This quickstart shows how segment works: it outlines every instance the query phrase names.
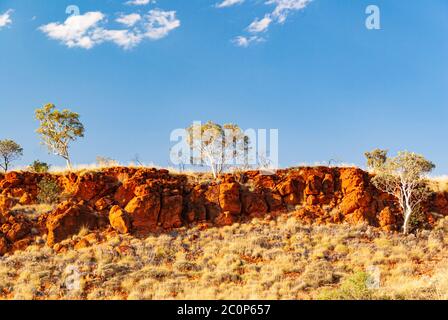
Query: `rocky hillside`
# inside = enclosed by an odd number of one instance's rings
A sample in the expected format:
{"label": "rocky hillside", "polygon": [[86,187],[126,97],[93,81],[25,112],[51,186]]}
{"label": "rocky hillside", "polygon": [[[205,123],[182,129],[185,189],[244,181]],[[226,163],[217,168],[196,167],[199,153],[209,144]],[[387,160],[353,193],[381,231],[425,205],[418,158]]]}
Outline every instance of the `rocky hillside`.
{"label": "rocky hillside", "polygon": [[[39,174],[27,172],[12,172],[0,176],[0,255],[27,247],[36,236],[46,234],[47,244],[58,251],[64,249],[60,242],[78,233],[82,228],[122,233],[131,233],[137,236],[163,232],[192,224],[223,226],[254,217],[273,216],[289,211],[294,211],[297,218],[307,222],[322,223],[337,223],[346,222],[354,224],[363,223],[386,230],[397,230],[401,222],[399,210],[393,197],[378,191],[370,182],[369,174],[356,168],[305,167],[278,171],[275,175],[263,175],[256,171],[223,175],[217,181],[201,179],[197,176],[171,174],[166,170],[139,168],[118,167],[95,171],[61,174]],[[32,219],[19,209],[38,204],[39,184],[42,179],[53,181],[60,187],[62,201],[52,210]],[[419,223],[433,224],[435,217],[448,215],[448,193],[436,193],[425,206],[426,218]]]}

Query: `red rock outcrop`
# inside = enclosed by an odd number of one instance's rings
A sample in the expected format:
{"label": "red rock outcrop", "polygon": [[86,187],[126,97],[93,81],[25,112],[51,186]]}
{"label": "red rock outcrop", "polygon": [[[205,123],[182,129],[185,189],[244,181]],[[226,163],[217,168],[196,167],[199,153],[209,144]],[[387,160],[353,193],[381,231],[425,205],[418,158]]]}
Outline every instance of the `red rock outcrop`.
{"label": "red rock outcrop", "polygon": [[131,230],[131,221],[129,216],[127,212],[126,212],[118,206],[116,205],[111,208],[109,215],[109,218],[110,224],[115,230],[122,234],[129,233]]}
{"label": "red rock outcrop", "polygon": [[49,215],[46,221],[46,226],[48,231],[47,242],[49,246],[51,246],[76,234],[83,228],[94,229],[98,226],[98,216],[93,209],[86,205],[82,201],[78,203],[69,201],[60,204],[56,210]]}
{"label": "red rock outcrop", "polygon": [[[394,198],[377,190],[370,182],[370,174],[356,168],[304,167],[285,170],[278,170],[276,174],[264,175],[257,171],[248,171],[237,175],[225,174],[215,181],[199,183],[185,175],[172,175],[166,170],[118,167],[94,172],[70,173],[62,175],[38,174],[26,172],[13,172],[0,176],[0,252],[24,245],[29,240],[31,228],[48,233],[48,244],[53,245],[79,232],[82,227],[92,229],[110,227],[121,233],[134,232],[138,233],[161,232],[193,223],[208,222],[219,226],[231,224],[249,217],[261,217],[267,214],[277,214],[286,210],[295,211],[298,218],[308,222],[327,223],[366,223],[387,230],[397,230],[402,221],[401,215]],[[69,201],[60,204],[54,212],[39,217],[38,222],[11,216],[12,208],[18,203],[25,205],[36,203],[39,182],[45,177],[58,182]],[[426,211],[448,216],[448,193],[436,193],[426,206]]]}

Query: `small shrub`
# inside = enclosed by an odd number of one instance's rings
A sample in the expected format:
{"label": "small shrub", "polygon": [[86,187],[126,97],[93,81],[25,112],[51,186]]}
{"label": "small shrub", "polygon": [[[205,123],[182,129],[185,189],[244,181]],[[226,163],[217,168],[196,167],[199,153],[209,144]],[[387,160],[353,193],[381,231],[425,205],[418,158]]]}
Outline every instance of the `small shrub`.
{"label": "small shrub", "polygon": [[44,178],[38,184],[38,193],[37,198],[40,203],[51,204],[59,202],[61,194],[61,190],[58,184],[54,181],[50,179]]}
{"label": "small shrub", "polygon": [[118,161],[117,161],[113,159],[108,157],[98,156],[96,158],[96,162],[98,166],[103,167],[110,167],[117,166],[119,165]]}
{"label": "small shrub", "polygon": [[47,163],[39,161],[40,160],[36,160],[29,166],[30,171],[37,173],[46,173],[49,171],[50,165],[47,164]]}
{"label": "small shrub", "polygon": [[369,278],[368,274],[364,272],[359,272],[352,275],[342,282],[339,288],[333,289],[325,289],[319,294],[318,298],[322,300],[366,300],[372,298],[372,294],[367,285]]}

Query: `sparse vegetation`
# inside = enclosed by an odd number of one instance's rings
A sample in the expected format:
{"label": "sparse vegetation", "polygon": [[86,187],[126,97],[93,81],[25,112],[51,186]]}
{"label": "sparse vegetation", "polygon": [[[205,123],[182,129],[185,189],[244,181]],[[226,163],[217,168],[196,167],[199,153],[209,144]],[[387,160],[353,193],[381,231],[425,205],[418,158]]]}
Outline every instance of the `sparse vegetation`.
{"label": "sparse vegetation", "polygon": [[40,204],[53,204],[59,202],[61,195],[61,189],[58,184],[54,181],[50,179],[46,178],[43,178],[38,184],[38,193],[37,198]]}
{"label": "sparse vegetation", "polygon": [[19,159],[23,154],[23,148],[13,140],[1,140],[0,143],[0,168],[2,168],[5,173],[7,172],[12,162]]}
{"label": "sparse vegetation", "polygon": [[60,111],[52,104],[48,104],[35,111],[35,116],[39,123],[39,127],[36,132],[41,135],[42,142],[48,149],[52,153],[65,159],[67,163],[67,167],[71,170],[71,160],[69,152],[69,144],[79,138],[84,137],[84,127],[79,118],[79,114],[66,109]]}
{"label": "sparse vegetation", "polygon": [[249,141],[249,137],[245,135],[241,128],[234,124],[230,124],[220,125],[210,121],[205,124],[194,124],[187,129],[187,141],[193,152],[190,156],[193,163],[210,167],[212,173],[215,178],[231,165],[235,167],[247,165],[248,161]]}
{"label": "sparse vegetation", "polygon": [[49,171],[50,167],[50,165],[44,162],[37,160],[36,160],[29,166],[29,170],[32,172],[39,173],[46,173]]}
{"label": "sparse vegetation", "polygon": [[117,161],[113,159],[108,157],[98,156],[96,158],[96,164],[100,167],[111,167],[116,166],[119,164],[118,161]]}
{"label": "sparse vegetation", "polygon": [[[408,236],[378,231],[368,226],[332,225],[304,225],[294,217],[286,215],[273,220],[254,219],[250,222],[219,228],[202,229],[198,227],[181,229],[170,234],[150,236],[139,240],[129,235],[105,235],[99,241],[85,230],[62,243],[70,249],[64,253],[57,254],[44,245],[45,238],[39,238],[24,251],[5,256],[0,262],[0,293],[3,298],[32,299],[259,299],[446,299],[448,295],[448,237],[447,233],[448,219],[442,220],[435,229]],[[380,271],[378,287],[369,287],[370,270],[373,265]],[[82,249],[74,249],[72,243],[81,239],[89,239],[90,246]],[[437,245],[430,244],[437,239]]]}
{"label": "sparse vegetation", "polygon": [[434,164],[420,155],[406,151],[399,152],[397,156],[392,158],[387,158],[387,151],[381,150],[376,150],[366,154],[369,166],[375,169],[376,174],[372,179],[372,183],[379,189],[396,197],[404,215],[403,231],[406,235],[409,231],[409,224],[413,216],[418,220],[419,209],[420,205],[430,196],[431,192],[425,179],[425,175],[429,173],[435,168]]}

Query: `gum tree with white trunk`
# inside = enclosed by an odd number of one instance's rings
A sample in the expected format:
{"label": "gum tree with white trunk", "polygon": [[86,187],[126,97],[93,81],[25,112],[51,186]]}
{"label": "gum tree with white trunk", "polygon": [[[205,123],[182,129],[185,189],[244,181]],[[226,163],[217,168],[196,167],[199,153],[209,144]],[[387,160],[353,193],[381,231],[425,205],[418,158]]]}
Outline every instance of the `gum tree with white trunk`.
{"label": "gum tree with white trunk", "polygon": [[70,143],[80,138],[84,137],[84,127],[79,118],[80,115],[67,109],[61,111],[57,109],[54,104],[48,104],[35,111],[35,116],[39,123],[39,127],[36,132],[41,136],[42,144],[46,146],[50,152],[65,159],[69,170],[72,168],[69,150]]}
{"label": "gum tree with white trunk", "polygon": [[406,151],[398,152],[397,157],[387,158],[387,152],[380,154],[385,156],[380,158],[385,161],[375,162],[374,168],[375,176],[371,179],[374,186],[380,190],[396,197],[403,214],[404,219],[403,230],[404,234],[409,234],[409,224],[411,217],[415,214],[419,214],[420,205],[432,194],[427,185],[425,178],[435,167],[433,163],[422,156],[418,154]]}

